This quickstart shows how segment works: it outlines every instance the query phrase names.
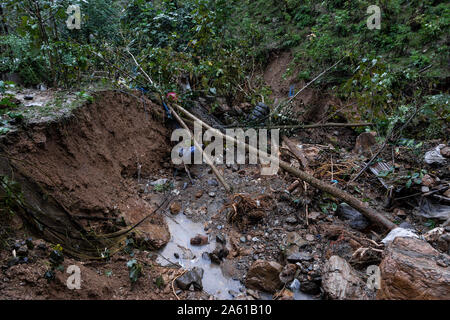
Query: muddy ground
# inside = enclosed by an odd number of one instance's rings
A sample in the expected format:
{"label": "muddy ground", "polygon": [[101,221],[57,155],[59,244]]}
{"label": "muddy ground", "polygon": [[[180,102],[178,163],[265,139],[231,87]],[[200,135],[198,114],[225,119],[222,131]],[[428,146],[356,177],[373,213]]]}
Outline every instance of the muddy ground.
{"label": "muddy ground", "polygon": [[[287,193],[288,187],[297,180],[281,169],[276,176],[261,176],[259,165],[218,165],[219,170],[234,189],[229,196],[207,165],[189,166],[192,182],[182,167],[174,167],[170,161],[171,144],[170,140],[171,124],[166,122],[162,108],[136,92],[102,91],[93,94],[93,100],[70,112],[44,121],[29,121],[2,137],[2,173],[15,177],[24,187],[24,195],[33,205],[42,207],[55,217],[49,224],[59,223],[67,228],[75,224],[97,233],[112,233],[138,222],[145,217],[150,217],[126,237],[120,238],[117,252],[100,261],[84,258],[66,253],[53,278],[45,276],[53,265],[49,258],[56,244],[40,238],[42,234],[18,215],[2,215],[0,258],[0,299],[323,299],[328,297],[322,286],[323,267],[329,258],[336,255],[348,261],[363,283],[367,280],[366,268],[381,263],[383,248],[381,241],[388,231],[370,223],[363,228],[354,228],[337,213],[336,206],[339,200],[303,184]],[[387,190],[376,176],[367,171],[355,182],[346,186],[349,179],[371,155],[371,150],[365,155],[353,151],[359,134],[352,128],[318,128],[300,132],[290,138],[305,152],[311,170],[316,177],[345,189],[374,208],[387,213],[389,219],[398,224],[405,223],[422,234],[437,225],[415,214],[418,205],[412,197],[386,204]],[[278,262],[290,280],[270,292],[264,292],[247,283],[248,270],[257,260]],[[389,161],[394,157],[397,168],[427,167],[434,180],[446,181],[449,177],[448,167],[427,166],[405,148],[385,150],[380,156]],[[292,57],[283,54],[267,68],[264,78],[273,89],[274,98],[285,96],[292,84],[297,88],[303,84],[280,79]],[[323,119],[331,104],[340,105],[337,100],[309,89],[295,107],[299,112],[309,105],[318,105],[319,109],[303,113],[313,122]],[[203,267],[203,291],[191,287],[181,291],[175,280],[193,267]],[[66,287],[67,269],[71,264],[81,267],[81,290],[71,290]],[[127,263],[134,258],[141,267],[141,275],[135,283],[131,283]],[[282,158],[298,168],[302,166],[283,144],[280,150]],[[365,287],[361,299],[376,299],[376,291]],[[242,199],[250,201],[240,217],[230,204],[238,208]],[[206,237],[207,243],[198,246],[190,243],[198,234]],[[408,196],[420,191],[420,185],[413,190],[399,190],[397,197]],[[449,141],[430,141],[424,148],[430,148]],[[291,285],[295,276],[300,285]],[[301,256],[292,261],[293,253]],[[227,253],[222,256],[218,252],[224,249]]]}

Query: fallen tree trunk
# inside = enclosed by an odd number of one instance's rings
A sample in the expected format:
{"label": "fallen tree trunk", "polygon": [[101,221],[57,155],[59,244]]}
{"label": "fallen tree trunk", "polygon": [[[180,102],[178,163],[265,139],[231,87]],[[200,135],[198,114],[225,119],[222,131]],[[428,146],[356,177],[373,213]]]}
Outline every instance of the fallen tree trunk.
{"label": "fallen tree trunk", "polygon": [[193,141],[196,148],[201,151],[207,163],[211,168],[213,172],[224,187],[227,193],[233,192],[232,191],[232,189],[225,180],[213,163],[212,159],[206,154],[201,146],[195,138],[186,124],[170,105],[169,106],[170,110],[180,124],[184,129],[188,131],[190,136]]}
{"label": "fallen tree trunk", "polygon": [[239,145],[244,145],[246,149],[255,152],[265,159],[279,164],[279,166],[288,172],[313,186],[338,198],[346,202],[346,203],[359,211],[367,218],[371,221],[390,230],[398,227],[395,224],[360,200],[348,193],[320,180],[305,172],[292,167],[287,163],[273,156],[269,156],[267,153],[259,151],[259,150],[241,141],[238,141],[234,138],[223,134],[217,129],[213,128],[196,117],[179,105],[175,104],[175,107],[194,121],[198,121],[202,126],[213,131],[217,136],[225,139],[230,142],[236,143]]}

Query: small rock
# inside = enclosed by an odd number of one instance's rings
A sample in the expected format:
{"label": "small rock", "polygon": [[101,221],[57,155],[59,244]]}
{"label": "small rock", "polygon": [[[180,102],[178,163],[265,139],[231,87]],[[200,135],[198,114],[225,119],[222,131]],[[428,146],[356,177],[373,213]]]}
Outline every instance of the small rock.
{"label": "small rock", "polygon": [[291,263],[301,262],[305,261],[309,261],[313,260],[313,258],[309,253],[305,252],[299,252],[292,254],[287,257],[287,261]]}
{"label": "small rock", "polygon": [[347,221],[351,227],[357,230],[362,230],[366,229],[369,225],[369,221],[358,211],[351,207],[345,203],[340,203],[342,204],[339,204],[336,212],[339,217]]}
{"label": "small rock", "polygon": [[215,192],[210,192],[207,194],[211,197],[215,197],[216,196]]}
{"label": "small rock", "polygon": [[222,244],[226,244],[226,239],[224,235],[223,234],[220,234],[216,235],[216,241]]}
{"label": "small rock", "polygon": [[440,150],[441,155],[445,157],[446,158],[450,158],[450,147],[445,147],[441,149]]}
{"label": "small rock", "polygon": [[194,290],[201,290],[203,289],[202,280],[204,274],[204,270],[203,269],[198,267],[194,267],[194,268],[184,274],[176,279],[175,281],[178,287],[183,290],[187,290],[193,285]]}
{"label": "small rock", "polygon": [[292,216],[289,217],[285,219],[287,220],[285,220],[287,224],[292,224],[290,225],[297,224],[297,220],[296,217]]}
{"label": "small rock", "polygon": [[278,262],[272,261],[256,260],[251,266],[247,274],[245,284],[247,288],[249,288],[263,291],[273,293],[282,287],[282,283],[279,277],[279,275],[283,268]]}
{"label": "small rock", "polygon": [[310,234],[307,234],[305,237],[306,240],[310,242],[314,241],[315,239],[314,235]]}
{"label": "small rock", "polygon": [[301,291],[308,294],[315,295],[319,293],[320,293],[320,286],[314,281],[302,281],[300,284],[300,291]]}
{"label": "small rock", "polygon": [[202,235],[198,234],[195,237],[190,239],[190,244],[195,246],[199,246],[208,244],[209,241],[207,236]]}
{"label": "small rock", "polygon": [[401,209],[397,208],[395,208],[393,212],[396,216],[401,217],[405,217],[406,215],[405,211]]}
{"label": "small rock", "polygon": [[24,95],[24,100],[29,100],[27,101],[32,100],[35,98],[33,96],[27,95],[25,97]]}
{"label": "small rock", "polygon": [[434,186],[435,180],[429,175],[427,174],[422,177],[422,185],[427,187],[431,187],[433,184]]}
{"label": "small rock", "polygon": [[360,279],[356,272],[345,260],[338,256],[331,256],[324,266],[324,272],[322,278],[322,286],[327,295],[334,300],[367,300],[368,298],[366,292],[365,293],[366,283],[361,279]]}
{"label": "small rock", "polygon": [[197,199],[202,197],[203,193],[203,191],[201,190],[197,192],[195,196]]}
{"label": "small rock", "polygon": [[217,186],[219,185],[217,181],[218,180],[213,179],[209,179],[207,182],[209,186]]}
{"label": "small rock", "polygon": [[175,215],[179,213],[181,210],[181,206],[178,202],[174,202],[170,205],[170,209],[169,207],[171,213]]}
{"label": "small rock", "polygon": [[246,239],[243,235],[241,238],[240,236],[240,241],[241,243],[245,243],[246,241]]}
{"label": "small rock", "polygon": [[297,269],[297,265],[293,264],[289,264],[285,265],[282,271],[279,276],[281,281],[285,284],[290,282],[294,280],[295,274]]}

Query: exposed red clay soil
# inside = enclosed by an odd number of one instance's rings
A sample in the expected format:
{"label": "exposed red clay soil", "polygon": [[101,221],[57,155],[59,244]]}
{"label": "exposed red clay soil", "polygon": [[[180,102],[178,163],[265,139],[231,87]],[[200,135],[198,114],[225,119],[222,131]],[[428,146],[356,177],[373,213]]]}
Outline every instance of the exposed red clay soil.
{"label": "exposed red clay soil", "polygon": [[[135,223],[150,213],[152,209],[148,203],[140,198],[126,178],[137,176],[139,166],[141,175],[151,176],[157,174],[163,168],[164,160],[170,154],[169,131],[164,127],[161,109],[146,99],[144,100],[123,93],[112,91],[104,91],[95,93],[93,102],[75,110],[71,116],[51,123],[35,124],[8,135],[0,145],[3,152],[9,155],[13,170],[40,187],[40,193],[52,196],[74,216],[116,217],[122,214],[128,223]],[[161,247],[170,239],[167,227],[159,215],[139,227],[147,234],[151,236],[151,244],[156,247]],[[80,224],[88,223],[81,219]]]}

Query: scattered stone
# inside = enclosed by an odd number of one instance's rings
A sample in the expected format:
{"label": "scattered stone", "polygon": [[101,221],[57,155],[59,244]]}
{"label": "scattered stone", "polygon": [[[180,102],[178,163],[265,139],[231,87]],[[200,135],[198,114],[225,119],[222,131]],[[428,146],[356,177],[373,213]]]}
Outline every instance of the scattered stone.
{"label": "scattered stone", "polygon": [[223,244],[217,243],[215,250],[209,254],[211,261],[217,264],[219,264],[221,263],[223,259],[227,257],[229,253],[229,251]]}
{"label": "scattered stone", "polygon": [[293,264],[288,264],[286,265],[285,265],[282,271],[279,276],[282,283],[283,282],[285,284],[290,282],[294,280],[295,274],[297,269],[297,265]]}
{"label": "scattered stone", "polygon": [[203,193],[203,191],[201,190],[197,192],[195,196],[197,199],[202,197]]}
{"label": "scattered stone", "polygon": [[292,225],[297,224],[297,218],[293,216],[289,216],[291,217],[287,217],[285,221],[286,221],[287,224],[291,224]]}
{"label": "scattered stone", "polygon": [[315,239],[314,235],[310,234],[307,234],[305,237],[306,240],[310,242],[314,241]]}
{"label": "scattered stone", "polygon": [[445,157],[446,158],[450,158],[450,147],[445,147],[441,149],[440,150],[441,155]]}
{"label": "scattered stone", "polygon": [[368,298],[364,288],[366,288],[366,283],[359,278],[356,272],[345,260],[338,256],[331,256],[324,266],[324,272],[322,278],[322,286],[327,295],[334,300],[367,300]]}
{"label": "scattered stone", "polygon": [[428,187],[430,187],[434,185],[435,181],[429,174],[427,174],[422,177],[422,185]]}
{"label": "scattered stone", "polygon": [[251,266],[247,274],[245,284],[247,288],[249,288],[263,291],[273,293],[282,287],[282,283],[279,277],[279,275],[283,268],[280,264],[274,261],[270,261],[256,260]]}
{"label": "scattered stone", "polygon": [[312,281],[306,280],[308,281],[304,281],[300,282],[300,291],[301,291],[308,294],[315,295],[319,293],[320,293],[320,285],[314,281]]}
{"label": "scattered stone", "polygon": [[424,300],[432,299],[441,300],[450,300],[450,268],[441,266],[436,262],[439,260],[445,260],[450,261],[449,255],[445,254],[441,254],[426,242],[416,238],[397,238],[385,248],[384,258],[380,264],[381,276],[381,287],[377,295],[377,299],[400,299],[413,300],[417,299]]}
{"label": "scattered stone", "polygon": [[169,207],[171,213],[175,215],[179,213],[181,210],[181,206],[178,202],[174,202],[170,205],[170,209]]}
{"label": "scattered stone", "polygon": [[308,219],[312,221],[314,221],[318,220],[321,215],[321,213],[319,212],[312,212],[308,214]]}
{"label": "scattered stone", "polygon": [[226,239],[224,235],[223,234],[220,234],[216,235],[216,241],[222,244],[226,244]]}
{"label": "scattered stone", "polygon": [[292,254],[287,257],[287,261],[291,263],[294,263],[306,261],[312,261],[313,259],[313,258],[309,253],[305,252],[298,252]]}
{"label": "scattered stone", "polygon": [[241,243],[245,243],[246,241],[246,239],[243,235],[241,238],[240,236],[240,241]]}
{"label": "scattered stone", "polygon": [[215,192],[210,192],[207,194],[211,197],[215,197],[216,196]]}
{"label": "scattered stone", "polygon": [[190,244],[195,246],[199,246],[208,244],[209,242],[208,237],[203,235],[197,234],[195,237],[190,239]]}
{"label": "scattered stone", "polygon": [[397,208],[395,208],[393,212],[396,216],[401,217],[405,217],[406,215],[405,211],[401,209]]}
{"label": "scattered stone", "polygon": [[351,207],[347,204],[346,203],[342,203],[340,204],[339,204],[336,212],[339,217],[347,221],[351,227],[357,230],[362,230],[366,229],[369,225],[369,221],[358,211]]}
{"label": "scattered stone", "polygon": [[200,291],[203,289],[202,280],[204,272],[203,268],[195,267],[194,268],[184,274],[176,279],[175,281],[178,287],[183,290],[187,290],[193,285],[194,290],[198,290]]}
{"label": "scattered stone", "polygon": [[219,184],[216,179],[209,179],[207,182],[209,186],[218,186]]}

